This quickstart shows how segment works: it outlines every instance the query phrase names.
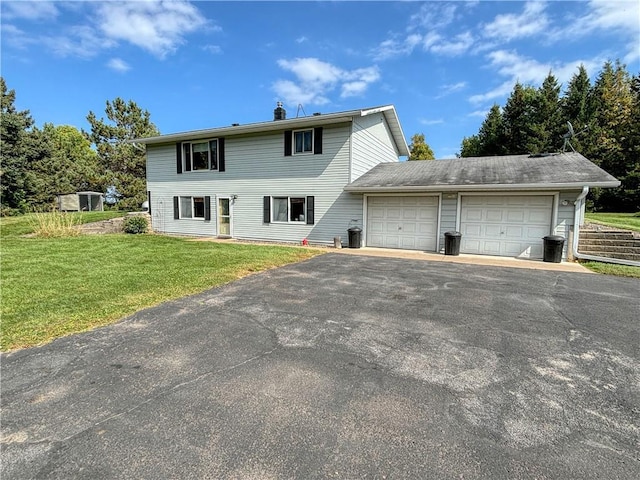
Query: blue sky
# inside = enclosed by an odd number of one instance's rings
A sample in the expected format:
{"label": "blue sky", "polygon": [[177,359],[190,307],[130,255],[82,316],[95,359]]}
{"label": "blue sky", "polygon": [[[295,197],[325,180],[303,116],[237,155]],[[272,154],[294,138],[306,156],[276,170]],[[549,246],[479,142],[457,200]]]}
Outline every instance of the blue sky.
{"label": "blue sky", "polygon": [[640,72],[640,1],[592,1],[512,2],[494,1],[372,2],[184,2],[180,1],[92,2],[1,2],[1,71],[9,87],[17,91],[17,107],[30,110],[38,126],[46,122],[89,128],[85,118],[90,109],[103,117],[105,102],[119,96],[150,111],[152,121],[165,133],[271,120],[277,100],[284,102],[288,118],[301,114],[326,113],[394,103],[408,141],[414,133],[424,133],[438,158],[452,157],[459,150],[462,137],[476,133],[493,102],[503,105],[516,80],[536,87],[551,70],[565,86],[581,62],[594,78],[606,59],[620,59],[632,74]]}

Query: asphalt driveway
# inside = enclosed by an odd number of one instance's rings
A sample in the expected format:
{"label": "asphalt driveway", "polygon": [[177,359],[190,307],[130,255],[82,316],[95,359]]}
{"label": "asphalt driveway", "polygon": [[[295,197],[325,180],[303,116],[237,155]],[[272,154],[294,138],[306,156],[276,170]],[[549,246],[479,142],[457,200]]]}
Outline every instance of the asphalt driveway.
{"label": "asphalt driveway", "polygon": [[2,478],[177,478],[300,479],[421,478],[524,478],[637,479],[640,475],[640,281],[595,275],[328,254],[301,263],[251,276],[220,288],[145,310],[115,325],[55,341],[49,345],[2,355]]}

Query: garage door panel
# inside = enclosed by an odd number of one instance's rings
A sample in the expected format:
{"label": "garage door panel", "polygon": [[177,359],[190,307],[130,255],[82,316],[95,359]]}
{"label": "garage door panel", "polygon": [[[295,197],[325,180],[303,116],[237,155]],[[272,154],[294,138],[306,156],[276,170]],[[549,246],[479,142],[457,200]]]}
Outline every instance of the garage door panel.
{"label": "garage door panel", "polygon": [[492,209],[487,209],[483,219],[489,222],[501,222],[503,219],[504,210],[495,209],[491,208]]}
{"label": "garage door panel", "polygon": [[388,248],[418,249],[435,251],[437,238],[438,197],[409,196],[405,197],[382,197],[368,197],[368,221],[373,223],[373,228],[369,229],[369,223],[367,227],[367,245]]}
{"label": "garage door panel", "polygon": [[525,229],[523,226],[506,225],[504,229],[504,237],[508,239],[514,238],[517,239],[523,238]]}
{"label": "garage door panel", "polygon": [[525,221],[526,213],[525,211],[521,209],[516,209],[518,210],[509,210],[506,212],[506,216],[505,221],[511,223],[524,223]]}
{"label": "garage door panel", "polygon": [[529,210],[527,217],[527,223],[545,223],[549,216],[549,212],[546,210]]}
{"label": "garage door panel", "polygon": [[460,229],[463,235],[461,246],[461,253],[470,253],[494,255],[531,257],[538,258],[542,256],[542,237],[550,233],[553,203],[553,196],[545,195],[507,195],[479,196],[462,196]]}

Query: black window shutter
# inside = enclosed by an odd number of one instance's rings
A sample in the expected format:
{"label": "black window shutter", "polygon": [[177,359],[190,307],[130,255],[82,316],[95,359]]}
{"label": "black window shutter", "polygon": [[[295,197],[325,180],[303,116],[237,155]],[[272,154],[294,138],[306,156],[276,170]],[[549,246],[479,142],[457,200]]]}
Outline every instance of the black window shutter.
{"label": "black window shutter", "polygon": [[175,196],[173,197],[174,215],[174,219],[179,219],[179,197]]}
{"label": "black window shutter", "polygon": [[147,214],[151,215],[151,192],[149,191],[147,191],[147,194],[148,210]]}
{"label": "black window shutter", "polygon": [[225,170],[225,139],[223,138],[219,138],[218,141],[218,171],[220,172],[224,172]]}
{"label": "black window shutter", "polygon": [[182,147],[181,143],[177,143],[176,146],[176,157],[177,163],[176,161],[177,170],[177,174],[181,174],[182,172]]}
{"label": "black window shutter", "polygon": [[310,225],[314,224],[314,214],[315,204],[314,206],[315,200],[314,202],[315,198],[314,196],[307,196],[306,199],[306,210],[307,208],[306,217],[306,224],[310,224]]}
{"label": "black window shutter", "polygon": [[314,129],[314,154],[322,154],[323,152],[323,127],[318,127]]}
{"label": "black window shutter", "polygon": [[291,156],[292,154],[292,130],[286,130],[284,133],[284,156]]}
{"label": "black window shutter", "polygon": [[264,196],[263,199],[263,222],[266,223],[270,223],[270,197],[268,196]]}
{"label": "black window shutter", "polygon": [[206,221],[210,221],[211,219],[211,197],[209,196],[205,196],[204,199],[204,220]]}

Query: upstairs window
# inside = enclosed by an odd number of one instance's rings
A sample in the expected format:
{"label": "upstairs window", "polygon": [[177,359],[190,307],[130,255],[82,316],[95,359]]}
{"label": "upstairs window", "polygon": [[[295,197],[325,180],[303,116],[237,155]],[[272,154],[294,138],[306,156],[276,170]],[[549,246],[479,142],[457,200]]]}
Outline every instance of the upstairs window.
{"label": "upstairs window", "polygon": [[284,156],[300,155],[319,154],[323,154],[323,127],[316,127],[311,129],[297,130],[288,130],[284,131]]}
{"label": "upstairs window", "polygon": [[218,170],[218,140],[208,140],[210,141],[184,142],[182,145],[182,153],[183,169],[185,172],[194,171]]}
{"label": "upstairs window", "polygon": [[300,154],[313,153],[313,129],[307,130],[293,131],[294,150],[293,148],[294,154]]}

